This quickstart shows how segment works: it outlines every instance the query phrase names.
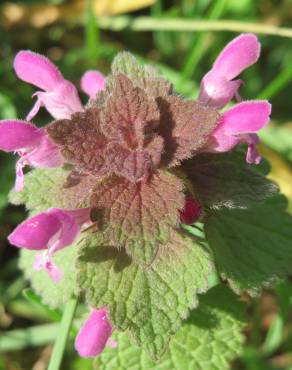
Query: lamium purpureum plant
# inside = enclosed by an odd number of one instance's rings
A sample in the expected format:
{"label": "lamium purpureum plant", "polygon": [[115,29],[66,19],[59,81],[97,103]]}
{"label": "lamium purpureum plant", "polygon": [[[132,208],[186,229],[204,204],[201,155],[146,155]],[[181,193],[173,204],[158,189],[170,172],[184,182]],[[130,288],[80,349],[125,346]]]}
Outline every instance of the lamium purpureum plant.
{"label": "lamium purpureum plant", "polygon": [[[292,217],[286,211],[286,199],[278,193],[278,187],[266,178],[269,167],[256,150],[259,139],[257,132],[270,122],[271,106],[266,100],[244,100],[238,95],[242,80],[236,79],[242,71],[256,62],[260,53],[260,44],[253,34],[243,34],[231,41],[220,54],[212,68],[202,79],[198,100],[189,100],[175,93],[175,87],[161,76],[156,68],[140,64],[131,54],[124,52],[117,55],[112,64],[111,74],[106,77],[96,71],[88,71],[81,79],[81,89],[90,96],[88,103],[83,106],[74,87],[47,58],[30,51],[20,51],[15,58],[14,67],[18,78],[43,90],[35,93],[37,100],[25,121],[5,120],[0,123],[0,149],[18,154],[15,189],[9,194],[12,204],[25,204],[31,215],[12,232],[8,238],[11,244],[21,249],[20,266],[34,288],[51,307],[59,307],[75,296],[88,307],[89,314],[75,339],[75,346],[80,356],[95,358],[100,369],[155,369],[158,363],[165,369],[228,369],[230,361],[240,354],[243,342],[244,306],[237,296],[245,293],[254,296],[263,288],[291,272],[292,260]],[[44,106],[54,119],[43,128],[39,128],[31,121]],[[23,175],[25,165],[34,169]],[[226,107],[235,98],[238,102]]]}

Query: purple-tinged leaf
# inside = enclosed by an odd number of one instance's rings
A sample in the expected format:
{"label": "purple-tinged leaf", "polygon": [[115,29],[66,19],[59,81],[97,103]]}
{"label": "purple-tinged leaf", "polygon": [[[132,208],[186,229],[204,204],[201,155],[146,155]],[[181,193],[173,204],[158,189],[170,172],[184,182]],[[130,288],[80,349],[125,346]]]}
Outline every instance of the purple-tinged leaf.
{"label": "purple-tinged leaf", "polygon": [[171,230],[179,224],[180,220],[180,215],[179,210],[183,208],[184,204],[184,186],[181,180],[172,174],[163,171],[159,171],[153,175],[149,181],[145,183],[141,182],[136,184],[119,177],[114,177],[110,180],[106,180],[96,187],[91,200],[91,206],[103,210],[104,215],[103,220],[104,228],[103,232],[106,239],[110,244],[119,247],[125,247],[128,253],[135,259],[140,262],[148,264],[152,262],[159,248],[159,244],[167,242],[169,238]]}

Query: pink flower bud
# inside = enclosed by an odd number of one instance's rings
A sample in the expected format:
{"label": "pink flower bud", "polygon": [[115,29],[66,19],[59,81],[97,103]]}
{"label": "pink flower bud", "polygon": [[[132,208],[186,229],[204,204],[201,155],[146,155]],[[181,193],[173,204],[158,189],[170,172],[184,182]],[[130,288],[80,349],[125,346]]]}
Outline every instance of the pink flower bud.
{"label": "pink flower bud", "polygon": [[180,211],[180,218],[182,223],[190,225],[196,222],[200,217],[202,212],[202,208],[200,204],[195,200],[193,198],[189,197],[190,198],[186,198],[185,204],[183,210]]}
{"label": "pink flower bud", "polygon": [[[96,309],[92,310],[89,316],[79,331],[75,341],[75,347],[80,356],[85,357],[95,357],[99,355],[104,349],[107,344],[112,333],[112,327],[108,319],[108,312],[106,308],[101,309],[97,310]],[[114,344],[109,344],[112,346]]]}
{"label": "pink flower bud", "polygon": [[92,99],[94,99],[99,91],[103,90],[105,86],[105,76],[98,71],[91,70],[93,71],[88,71],[82,76],[81,81],[81,89]]}

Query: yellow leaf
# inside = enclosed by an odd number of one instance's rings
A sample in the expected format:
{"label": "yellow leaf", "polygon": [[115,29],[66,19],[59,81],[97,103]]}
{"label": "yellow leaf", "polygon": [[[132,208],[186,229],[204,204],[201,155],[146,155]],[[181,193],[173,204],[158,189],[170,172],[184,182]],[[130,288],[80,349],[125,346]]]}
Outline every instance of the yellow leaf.
{"label": "yellow leaf", "polygon": [[267,177],[278,183],[278,184],[282,193],[291,201],[292,199],[292,168],[290,164],[281,157],[281,156],[271,149],[261,144],[260,150],[261,154],[268,159],[271,165],[271,171]]}
{"label": "yellow leaf", "polygon": [[[71,1],[62,5],[52,5],[48,4],[44,5],[37,4],[33,5],[23,5],[10,2],[3,6],[0,13],[0,20],[3,25],[7,27],[10,27],[16,24],[30,24],[35,27],[40,28],[51,24],[58,21],[74,21],[74,19],[80,19],[80,15],[85,14],[86,10],[86,0],[71,0]],[[149,6],[150,6],[156,2],[156,0],[93,0],[93,5],[95,16],[113,15],[132,11]]]}
{"label": "yellow leaf", "polygon": [[155,3],[157,1],[155,0],[94,0],[94,8],[95,14],[100,15],[111,15],[133,11],[142,8],[149,6]]}

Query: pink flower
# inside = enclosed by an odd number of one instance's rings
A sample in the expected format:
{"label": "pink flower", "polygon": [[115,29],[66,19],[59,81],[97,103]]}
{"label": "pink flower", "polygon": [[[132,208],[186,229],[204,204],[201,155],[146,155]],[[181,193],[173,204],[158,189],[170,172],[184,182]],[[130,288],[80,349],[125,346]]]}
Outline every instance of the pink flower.
{"label": "pink flower", "polygon": [[16,227],[16,229],[9,235],[8,239],[11,244],[17,247],[32,250],[46,250],[45,253],[37,256],[33,268],[36,270],[46,270],[50,276],[55,282],[59,281],[62,276],[62,271],[51,261],[51,256],[59,250],[72,244],[78,236],[82,225],[90,222],[90,208],[67,210],[55,208],[52,208],[47,211],[41,213],[26,220]]}
{"label": "pink flower", "polygon": [[223,108],[234,96],[238,96],[237,93],[239,88],[243,82],[242,80],[234,80],[242,71],[253,64],[258,60],[260,53],[260,45],[255,35],[251,34],[242,34],[233,40],[225,47],[216,60],[212,68],[202,79],[200,90],[199,100],[207,105],[217,108]]}
{"label": "pink flower", "polygon": [[105,76],[98,71],[91,70],[89,71],[88,71],[82,76],[81,81],[81,88],[91,99],[95,99],[96,96],[99,91],[104,90],[105,84]]}
{"label": "pink flower", "polygon": [[259,139],[256,133],[261,129],[269,122],[271,111],[271,105],[266,101],[246,101],[236,105],[224,113],[222,118],[219,122],[212,135],[207,146],[204,150],[206,152],[226,152],[231,150],[237,145],[241,143],[247,143],[248,147],[246,159],[247,162],[257,164],[260,162],[261,158],[257,151],[256,146],[259,141]]}
{"label": "pink flower", "polygon": [[187,197],[185,203],[183,210],[180,211],[180,218],[182,223],[190,225],[194,223],[198,220],[201,215],[202,211],[202,207],[201,206],[197,201],[190,197]]}
{"label": "pink flower", "polygon": [[89,316],[81,328],[75,340],[75,347],[80,356],[85,357],[96,357],[104,350],[105,346],[115,347],[117,346],[116,342],[109,339],[112,333],[112,327],[108,319],[108,312],[107,308],[103,308],[98,310],[94,309],[91,312]]}
{"label": "pink flower", "polygon": [[48,168],[61,166],[63,163],[63,159],[58,148],[47,135],[44,129],[38,128],[34,125],[24,121],[14,120],[4,120],[0,122],[0,150],[8,152],[17,152],[21,158],[17,161],[16,168],[16,176],[15,191],[22,191],[24,183],[23,168],[24,166],[29,165],[35,167],[44,167]]}
{"label": "pink flower", "polygon": [[16,56],[14,62],[14,68],[18,77],[22,80],[38,87],[44,91],[35,92],[34,96],[37,96],[37,100],[34,106],[28,115],[26,120],[31,120],[38,112],[41,106],[45,106],[48,111],[54,118],[59,119],[69,118],[73,113],[83,111],[83,108],[79,98],[77,90],[73,84],[65,79],[55,65],[42,55],[29,51],[20,51]]}

